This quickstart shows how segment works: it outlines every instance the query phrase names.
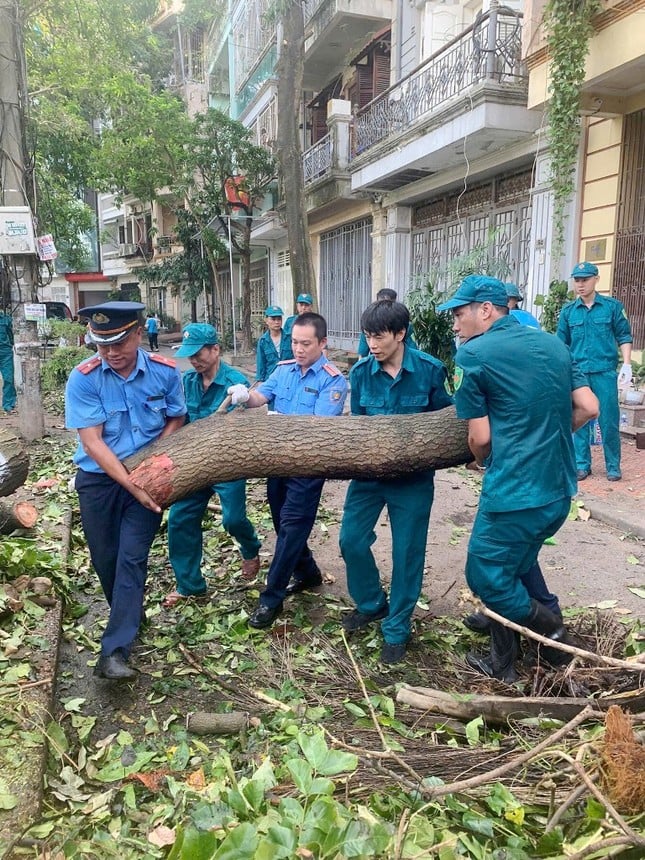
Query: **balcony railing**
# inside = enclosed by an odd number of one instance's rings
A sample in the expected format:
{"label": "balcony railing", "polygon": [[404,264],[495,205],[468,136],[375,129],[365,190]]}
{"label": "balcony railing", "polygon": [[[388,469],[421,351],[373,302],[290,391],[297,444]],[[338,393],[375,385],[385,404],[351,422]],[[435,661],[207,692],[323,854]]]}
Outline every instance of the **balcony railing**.
{"label": "balcony railing", "polygon": [[303,153],[303,168],[305,185],[313,182],[329,173],[332,165],[332,146],[331,135],[327,134],[313,146]]}
{"label": "balcony railing", "polygon": [[404,131],[423,117],[475,85],[488,81],[499,83],[517,83],[526,81],[526,75],[521,63],[521,16],[500,12],[495,7],[407,76],[391,87],[361,110],[354,121],[354,155],[360,154],[388,136]]}

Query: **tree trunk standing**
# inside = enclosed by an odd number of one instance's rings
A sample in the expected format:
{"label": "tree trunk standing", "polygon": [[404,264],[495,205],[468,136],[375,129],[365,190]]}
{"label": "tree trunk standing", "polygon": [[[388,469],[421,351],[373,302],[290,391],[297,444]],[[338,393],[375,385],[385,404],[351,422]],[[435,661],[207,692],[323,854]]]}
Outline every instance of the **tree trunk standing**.
{"label": "tree trunk standing", "polygon": [[304,71],[304,4],[293,0],[283,0],[284,6],[281,19],[283,36],[277,70],[278,74],[278,85],[277,89],[278,105],[277,156],[281,175],[290,257],[290,268],[293,286],[294,302],[298,294],[304,292],[310,293],[317,306],[317,293],[308,226],[300,134],[301,106]]}
{"label": "tree trunk standing", "polygon": [[7,496],[14,492],[17,488],[23,485],[28,476],[29,462],[29,456],[21,441],[9,427],[0,427],[0,496]]}
{"label": "tree trunk standing", "polygon": [[453,406],[437,412],[390,416],[349,416],[338,418],[268,414],[261,409],[241,410],[227,414],[216,414],[188,425],[177,432],[148,446],[124,461],[135,484],[145,489],[160,505],[165,507],[205,486],[243,478],[290,477],[365,478],[388,478],[428,469],[455,466],[473,460],[467,441],[467,422],[458,420]]}
{"label": "tree trunk standing", "polygon": [[[241,336],[242,334],[241,346],[242,352],[251,352],[253,347],[251,324],[251,228],[252,222],[250,217],[245,217],[241,222],[241,239],[236,240],[240,248],[242,291]],[[231,271],[231,278],[234,276]]]}

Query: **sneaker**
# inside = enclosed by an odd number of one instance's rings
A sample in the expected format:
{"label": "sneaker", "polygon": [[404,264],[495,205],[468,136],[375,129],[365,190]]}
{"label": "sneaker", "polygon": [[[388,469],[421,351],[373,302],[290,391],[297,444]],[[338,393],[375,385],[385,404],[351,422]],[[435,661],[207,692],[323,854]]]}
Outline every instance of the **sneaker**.
{"label": "sneaker", "polygon": [[374,622],[382,619],[388,615],[389,611],[389,603],[386,601],[382,608],[371,614],[365,613],[355,610],[343,618],[341,622],[343,629],[347,632],[354,632],[361,629]]}
{"label": "sneaker", "polygon": [[390,665],[400,663],[405,657],[407,649],[407,643],[392,643],[384,642],[381,649],[380,659],[381,663]]}
{"label": "sneaker", "polygon": [[260,562],[259,555],[250,559],[243,559],[242,564],[242,578],[244,579],[251,580],[256,578],[260,569]]}

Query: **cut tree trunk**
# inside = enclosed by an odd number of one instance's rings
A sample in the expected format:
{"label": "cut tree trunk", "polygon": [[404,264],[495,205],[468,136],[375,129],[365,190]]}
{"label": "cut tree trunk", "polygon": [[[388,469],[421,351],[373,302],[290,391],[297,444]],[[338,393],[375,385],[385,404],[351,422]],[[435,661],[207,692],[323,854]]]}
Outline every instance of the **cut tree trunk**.
{"label": "cut tree trunk", "polygon": [[324,417],[268,414],[262,409],[238,410],[226,415],[215,414],[195,422],[141,450],[124,461],[135,484],[146,490],[160,506],[165,507],[199,489],[216,483],[244,478],[281,477],[321,477],[341,479],[358,478],[365,479],[390,478],[424,470],[446,468],[473,460],[467,441],[467,422],[458,419],[453,406],[436,412],[405,415]]}
{"label": "cut tree trunk", "polygon": [[187,715],[186,726],[189,732],[200,735],[213,734],[236,734],[248,728],[249,722],[249,714],[241,712],[218,713],[204,712],[195,712]]}
{"label": "cut tree trunk", "polygon": [[25,482],[28,474],[29,462],[29,457],[21,440],[10,427],[0,427],[0,496],[6,496],[12,493]]}
{"label": "cut tree trunk", "polygon": [[32,528],[35,524],[38,518],[38,513],[36,507],[30,503],[25,501],[19,501],[13,502],[10,500],[6,502],[0,502],[0,534],[9,534],[17,529],[25,529]]}

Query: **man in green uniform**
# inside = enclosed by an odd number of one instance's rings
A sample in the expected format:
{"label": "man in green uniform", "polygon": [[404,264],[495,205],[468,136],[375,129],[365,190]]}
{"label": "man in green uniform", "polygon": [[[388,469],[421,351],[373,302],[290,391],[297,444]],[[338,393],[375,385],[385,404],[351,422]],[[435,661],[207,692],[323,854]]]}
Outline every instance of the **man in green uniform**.
{"label": "man in green uniform", "polygon": [[[576,264],[571,274],[578,297],[564,306],[559,317],[557,335],[570,348],[571,354],[579,369],[587,375],[589,385],[600,402],[599,420],[608,481],[621,480],[618,387],[628,387],[632,378],[631,358],[632,334],[624,307],[617,299],[596,293],[596,289],[599,279],[597,266],[587,261]],[[586,479],[591,472],[591,456],[589,428],[585,425],[575,433],[574,442],[578,481]],[[623,363],[619,376],[616,371],[617,359],[617,346],[621,354]]]}
{"label": "man in green uniform", "polygon": [[267,329],[258,340],[256,350],[256,380],[262,382],[268,378],[281,361],[293,359],[293,354],[291,344],[291,334],[287,334],[282,325],[283,313],[281,308],[277,306],[268,306],[265,311],[265,324]]}
{"label": "man in green uniform", "polygon": [[[567,637],[561,618],[530,596],[521,578],[536,562],[542,543],[559,529],[569,513],[571,496],[576,492],[575,465],[571,432],[596,416],[599,406],[584,377],[576,368],[567,349],[552,335],[519,324],[508,312],[506,286],[495,278],[471,275],[464,279],[453,298],[436,309],[454,311],[454,329],[462,344],[456,354],[455,399],[458,416],[469,421],[469,445],[478,463],[486,467],[478,509],[469,544],[465,576],[470,588],[492,610],[556,641]],[[518,649],[514,633],[499,623],[491,624],[491,653],[486,655],[468,654],[468,663],[479,672],[510,682],[516,679],[514,664]],[[547,648],[546,659],[557,661],[558,653]]]}
{"label": "man in green uniform", "polygon": [[[169,558],[176,576],[177,588],[165,596],[164,607],[171,608],[188,597],[201,596],[207,594],[207,583],[200,570],[203,551],[202,520],[209,501],[215,492],[219,495],[222,512],[222,525],[239,543],[242,555],[242,574],[244,578],[253,579],[259,571],[260,563],[258,554],[261,544],[246,512],[246,480],[238,480],[214,484],[176,502],[170,507],[168,519],[168,536]],[[181,346],[177,351],[177,357],[188,357],[194,369],[183,374],[183,382],[189,421],[194,422],[215,412],[227,396],[227,388],[236,384],[249,385],[246,377],[239,371],[221,361],[217,331],[210,324],[190,324],[185,327]]]}
{"label": "man in green uniform", "polygon": [[[404,658],[411,629],[411,616],[421,591],[429,518],[434,494],[434,469],[399,478],[351,481],[347,492],[340,535],[340,550],[346,565],[348,589],[358,608],[343,620],[343,628],[351,633],[380,618],[384,642],[381,653],[382,663],[397,663]],[[370,355],[357,363],[350,373],[351,411],[353,415],[389,415],[436,411],[450,405],[453,401],[446,388],[446,369],[438,359],[404,345],[409,324],[409,312],[403,304],[392,300],[376,301],[366,309],[361,318],[361,328],[365,333]],[[389,603],[371,549],[376,538],[374,528],[384,506],[388,510],[392,536],[392,574]]]}
{"label": "man in green uniform", "polygon": [[296,309],[297,313],[288,317],[283,325],[283,331],[290,342],[294,324],[298,317],[304,313],[311,312],[313,307],[313,297],[308,293],[300,293],[296,299]]}
{"label": "man in green uniform", "polygon": [[17,395],[14,382],[14,359],[13,355],[14,337],[11,315],[0,310],[0,373],[3,385],[2,396],[2,408],[7,414],[15,409]]}

